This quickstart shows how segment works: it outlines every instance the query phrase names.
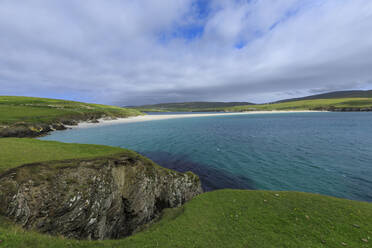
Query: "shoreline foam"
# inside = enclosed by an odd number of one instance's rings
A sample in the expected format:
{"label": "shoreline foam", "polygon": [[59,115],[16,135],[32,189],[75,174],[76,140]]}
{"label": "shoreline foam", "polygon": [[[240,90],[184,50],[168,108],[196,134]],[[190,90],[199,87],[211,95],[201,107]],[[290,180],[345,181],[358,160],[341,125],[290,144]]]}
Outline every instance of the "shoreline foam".
{"label": "shoreline foam", "polygon": [[324,111],[300,110],[296,111],[251,111],[247,112],[225,113],[209,113],[197,114],[199,113],[191,114],[179,114],[145,115],[137,116],[133,117],[121,118],[109,120],[105,119],[98,119],[99,123],[81,122],[75,126],[66,126],[69,128],[88,128],[102,126],[119,124],[128,123],[143,122],[159,120],[173,119],[184,118],[207,117],[214,116],[220,116],[239,115],[262,114],[268,114],[291,113],[297,113],[320,112],[326,112]]}

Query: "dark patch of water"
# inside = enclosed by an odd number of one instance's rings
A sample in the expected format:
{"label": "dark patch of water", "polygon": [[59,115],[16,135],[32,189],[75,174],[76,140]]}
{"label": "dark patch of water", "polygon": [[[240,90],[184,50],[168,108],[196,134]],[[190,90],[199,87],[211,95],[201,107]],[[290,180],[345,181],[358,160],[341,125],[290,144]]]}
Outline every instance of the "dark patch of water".
{"label": "dark patch of water", "polygon": [[239,175],[235,175],[229,172],[222,170],[217,169],[205,164],[199,163],[192,161],[188,155],[180,154],[175,155],[167,152],[157,151],[150,151],[146,152],[142,152],[141,154],[149,158],[161,166],[181,172],[185,172],[190,171],[198,175],[202,183],[203,191],[210,191],[220,189],[224,189],[228,188],[233,189],[255,189],[253,180],[244,176]]}

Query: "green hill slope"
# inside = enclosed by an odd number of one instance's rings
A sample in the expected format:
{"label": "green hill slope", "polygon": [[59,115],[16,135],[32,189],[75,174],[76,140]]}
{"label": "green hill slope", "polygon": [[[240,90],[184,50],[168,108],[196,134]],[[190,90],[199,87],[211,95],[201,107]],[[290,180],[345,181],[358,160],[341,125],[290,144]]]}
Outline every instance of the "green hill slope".
{"label": "green hill slope", "polygon": [[57,129],[64,129],[63,125],[73,125],[80,121],[95,121],[100,118],[109,118],[126,117],[140,115],[141,113],[134,109],[127,109],[119,107],[95,104],[90,104],[78,102],[52,99],[28,97],[8,96],[0,96],[0,137],[14,136],[19,137],[37,136],[38,134],[42,134],[49,131],[54,128]]}
{"label": "green hill slope", "polygon": [[0,124],[7,125],[19,122],[32,123],[51,123],[56,120],[87,118],[97,118],[105,116],[112,117],[124,117],[141,114],[140,112],[132,109],[127,109],[113,106],[94,104],[90,104],[78,102],[52,99],[28,97],[8,96],[0,96]]}
{"label": "green hill slope", "polygon": [[[218,112],[232,112],[255,111],[261,111],[284,110],[316,110],[339,111],[372,111],[372,98],[336,98],[334,99],[326,99],[304,100],[292,101],[276,103],[264,104],[247,105],[228,107],[211,108],[207,109],[203,109],[203,111]],[[186,109],[166,109],[147,109],[153,111],[187,111],[194,112],[201,111],[201,109],[188,108]],[[146,111],[145,108],[141,110]]]}
{"label": "green hill slope", "polygon": [[138,109],[142,111],[162,111],[166,112],[169,111],[176,112],[189,111],[202,112],[206,110],[211,112],[211,109],[225,108],[230,107],[246,105],[252,105],[252,103],[246,102],[183,102],[179,103],[167,103],[150,105],[146,105],[135,107],[131,107],[137,109]]}
{"label": "green hill slope", "polygon": [[219,103],[217,102],[203,102],[169,103],[150,105],[146,105],[134,108],[139,110],[146,111],[175,112],[179,111],[188,112],[224,112],[249,111],[272,110],[317,110],[340,111],[372,111],[372,90],[366,91],[357,90],[353,91],[343,91],[333,92],[315,95],[299,98],[286,99],[271,103],[263,104],[256,104],[244,102]]}
{"label": "green hill slope", "polygon": [[325,99],[346,98],[372,98],[372,90],[365,91],[361,90],[353,90],[351,91],[339,91],[326,93],[313,95],[307,96],[306,97],[294,98],[282,100],[276,102],[274,103],[289,102],[302,100],[306,100]]}
{"label": "green hill slope", "polygon": [[335,99],[326,99],[306,100],[294,101],[278,103],[268,104],[264,104],[249,106],[238,106],[230,108],[224,108],[225,111],[239,112],[242,111],[260,111],[267,110],[265,111],[278,110],[316,110],[339,111],[372,111],[372,98],[339,98]]}

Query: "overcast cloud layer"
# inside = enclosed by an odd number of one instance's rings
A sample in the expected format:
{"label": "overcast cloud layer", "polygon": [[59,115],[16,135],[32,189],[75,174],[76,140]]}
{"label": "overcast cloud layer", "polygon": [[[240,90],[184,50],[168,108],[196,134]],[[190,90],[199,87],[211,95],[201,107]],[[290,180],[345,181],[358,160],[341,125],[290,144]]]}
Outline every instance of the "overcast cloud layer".
{"label": "overcast cloud layer", "polygon": [[178,0],[88,0],[0,0],[0,95],[23,95],[60,98],[102,103],[130,105],[165,102],[202,100],[267,102],[284,98],[336,90],[372,88],[372,0],[253,0],[249,1],[217,0],[208,1]]}

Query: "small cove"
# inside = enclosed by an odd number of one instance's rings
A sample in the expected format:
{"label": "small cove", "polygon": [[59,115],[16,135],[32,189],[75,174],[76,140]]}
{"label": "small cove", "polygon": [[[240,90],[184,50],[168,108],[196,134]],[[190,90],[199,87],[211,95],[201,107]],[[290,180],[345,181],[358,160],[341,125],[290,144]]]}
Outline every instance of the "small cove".
{"label": "small cove", "polygon": [[318,193],[356,200],[372,201],[372,113],[344,113],[326,112],[324,113],[292,113],[215,116],[161,120],[71,129],[63,131],[57,131],[40,139],[66,142],[111,145],[134,150],[148,157],[163,166],[180,171],[192,171],[200,176],[204,189],[208,191],[224,188],[290,190]]}

